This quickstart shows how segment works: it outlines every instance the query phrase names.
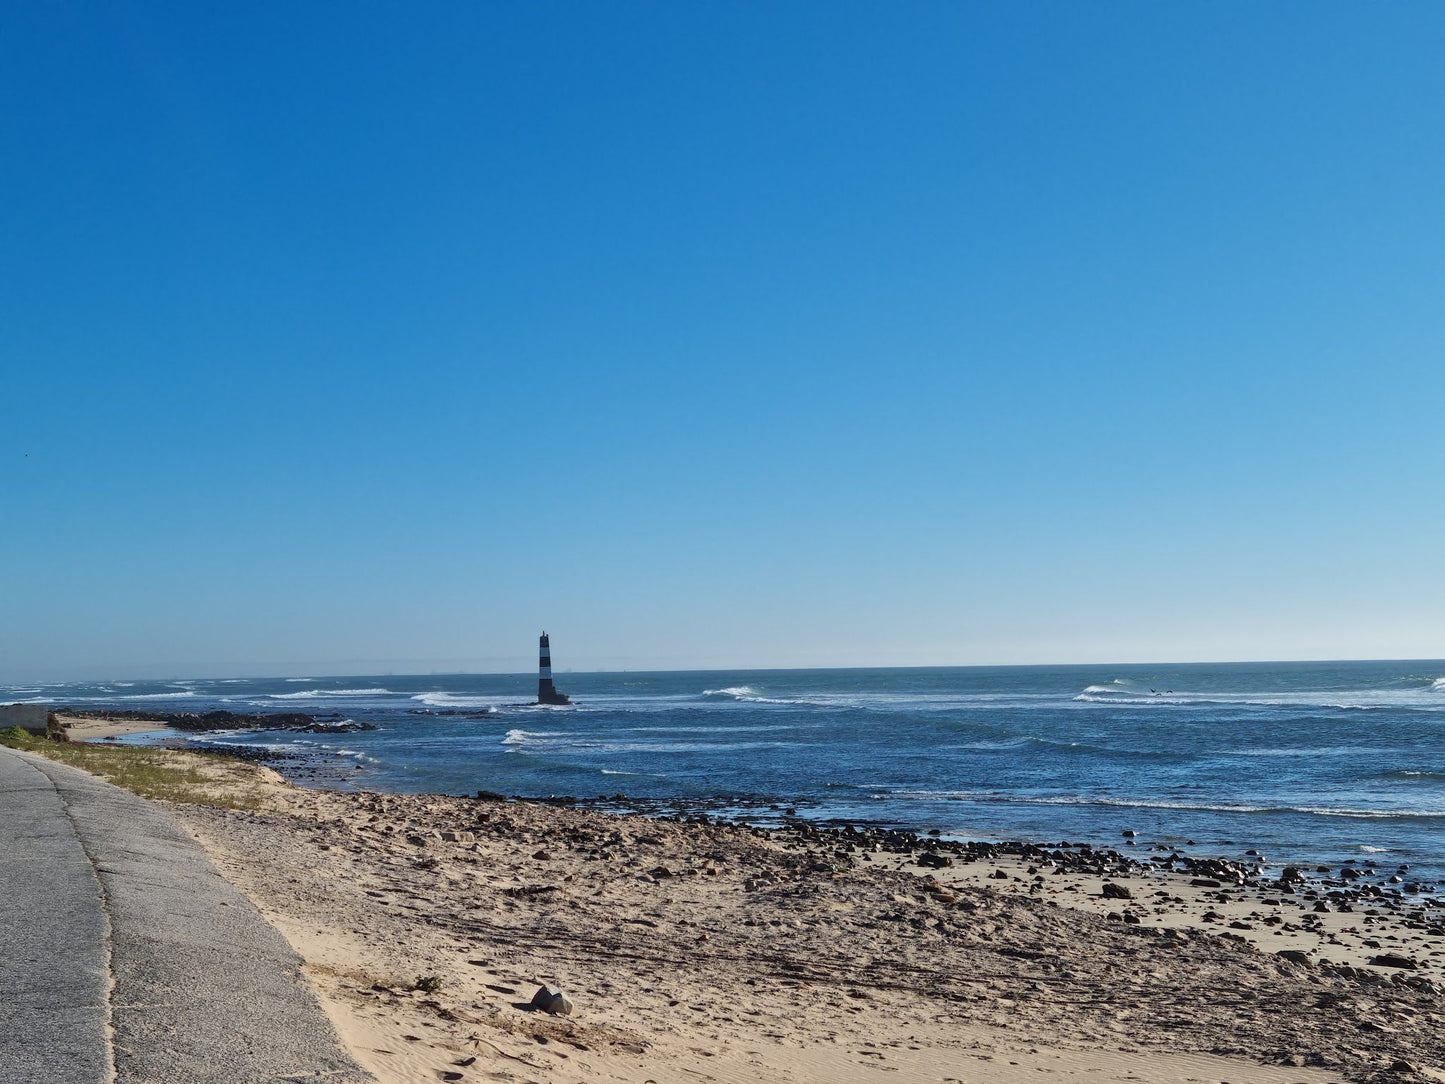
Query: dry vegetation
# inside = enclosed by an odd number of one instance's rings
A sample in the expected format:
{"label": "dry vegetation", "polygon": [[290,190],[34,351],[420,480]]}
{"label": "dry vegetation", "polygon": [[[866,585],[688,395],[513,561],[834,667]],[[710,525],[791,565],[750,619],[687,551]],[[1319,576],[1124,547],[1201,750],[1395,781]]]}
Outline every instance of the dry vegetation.
{"label": "dry vegetation", "polygon": [[243,810],[266,809],[269,794],[281,779],[268,769],[224,756],[135,746],[64,742],[35,737],[19,727],[0,729],[0,745],[33,753],[91,772],[114,784],[149,799]]}

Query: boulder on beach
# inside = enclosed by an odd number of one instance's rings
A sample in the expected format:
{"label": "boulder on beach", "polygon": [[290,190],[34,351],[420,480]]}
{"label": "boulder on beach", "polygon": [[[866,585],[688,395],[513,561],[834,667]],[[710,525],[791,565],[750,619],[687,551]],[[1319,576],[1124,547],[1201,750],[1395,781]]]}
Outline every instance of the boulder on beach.
{"label": "boulder on beach", "polygon": [[570,1016],[574,1008],[573,1003],[559,990],[554,991],[544,984],[534,994],[530,1004],[535,1009],[559,1016]]}

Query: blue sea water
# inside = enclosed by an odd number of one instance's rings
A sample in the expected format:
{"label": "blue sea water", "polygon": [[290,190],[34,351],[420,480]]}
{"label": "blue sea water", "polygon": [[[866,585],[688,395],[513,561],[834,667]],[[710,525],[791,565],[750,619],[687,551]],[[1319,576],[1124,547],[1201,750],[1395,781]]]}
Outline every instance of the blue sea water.
{"label": "blue sea water", "polygon": [[341,734],[233,733],[220,741],[332,753],[356,764],[356,782],[370,789],[463,793],[483,789],[513,794],[733,800],[756,820],[778,815],[768,804],[794,805],[802,816],[866,821],[978,839],[1071,840],[1119,847],[1123,829],[1137,830],[1141,846],[1157,841],[1224,856],[1258,848],[1275,862],[1409,864],[1412,877],[1445,881],[1445,661],[567,674],[556,679],[576,703],[563,709],[531,706],[532,675],[384,676],[0,686],[0,701],[23,700],[97,708],[336,712],[379,729]]}

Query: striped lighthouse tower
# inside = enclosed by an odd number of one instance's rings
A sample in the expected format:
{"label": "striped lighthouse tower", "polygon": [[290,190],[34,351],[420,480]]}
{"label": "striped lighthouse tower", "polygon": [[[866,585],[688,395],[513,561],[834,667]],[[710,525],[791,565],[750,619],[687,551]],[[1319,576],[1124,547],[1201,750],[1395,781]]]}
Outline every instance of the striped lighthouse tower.
{"label": "striped lighthouse tower", "polygon": [[544,632],[540,635],[539,656],[539,678],[538,705],[564,705],[570,703],[569,697],[558,692],[555,688],[551,674],[550,644],[548,634]]}

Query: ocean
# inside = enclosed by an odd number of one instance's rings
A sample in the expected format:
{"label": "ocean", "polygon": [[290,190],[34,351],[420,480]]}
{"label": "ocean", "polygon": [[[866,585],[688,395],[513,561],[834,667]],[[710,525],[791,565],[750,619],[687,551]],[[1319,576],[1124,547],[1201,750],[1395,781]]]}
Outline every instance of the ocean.
{"label": "ocean", "polygon": [[556,674],[557,686],[575,699],[569,708],[535,707],[535,675],[449,675],[148,681],[0,686],[0,702],[25,701],[89,708],[259,712],[301,711],[374,724],[378,729],[334,734],[229,732],[215,741],[323,755],[351,765],[347,785],[406,792],[470,793],[481,789],[525,796],[612,796],[692,803],[764,824],[788,815],[905,827],[962,838],[1086,842],[1109,846],[1167,844],[1201,854],[1239,856],[1256,849],[1274,863],[1409,865],[1408,879],[1445,882],[1445,662],[1386,662],[1152,665]]}

